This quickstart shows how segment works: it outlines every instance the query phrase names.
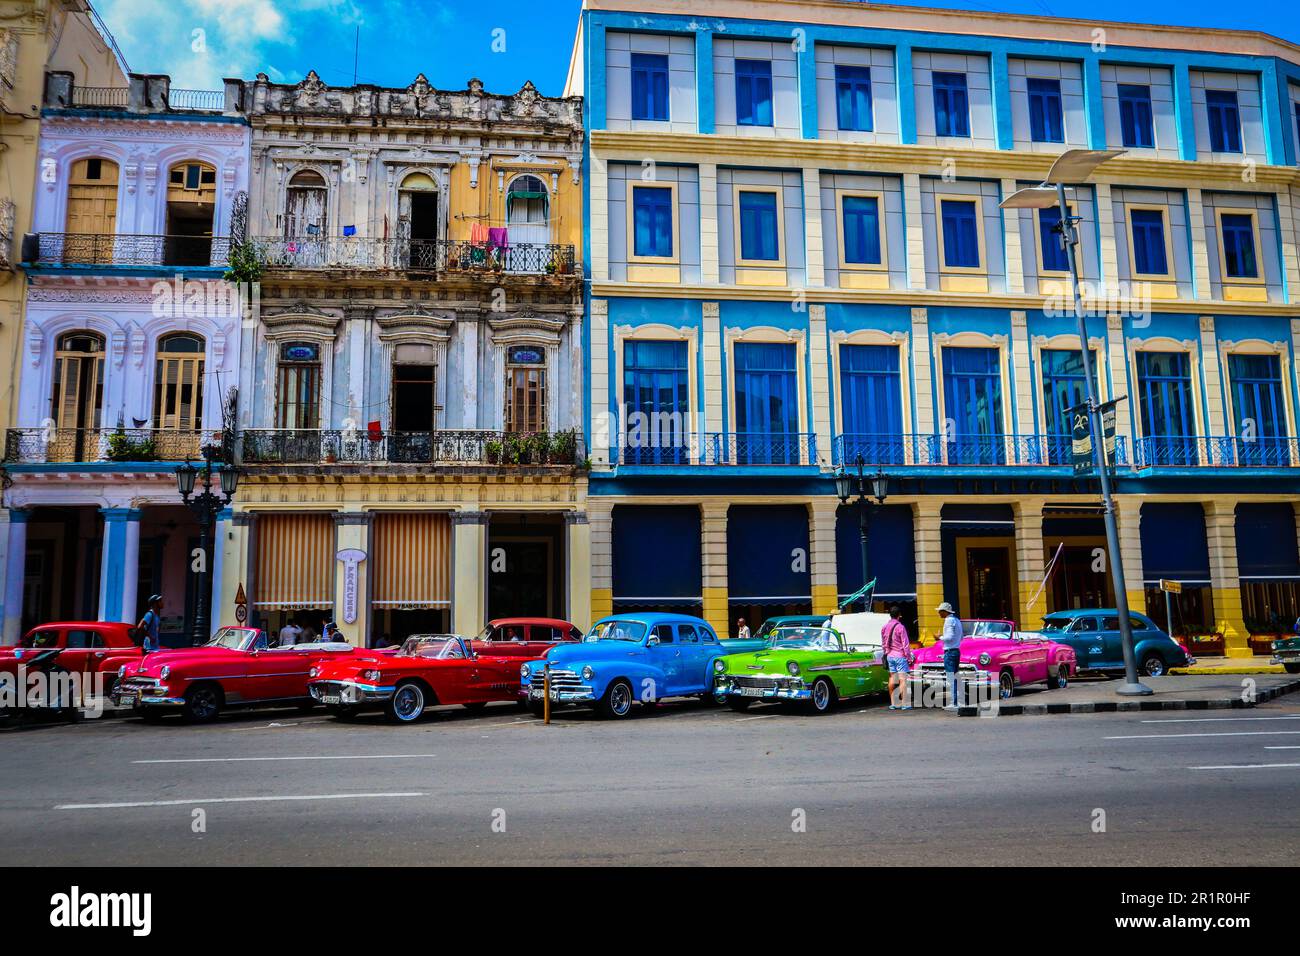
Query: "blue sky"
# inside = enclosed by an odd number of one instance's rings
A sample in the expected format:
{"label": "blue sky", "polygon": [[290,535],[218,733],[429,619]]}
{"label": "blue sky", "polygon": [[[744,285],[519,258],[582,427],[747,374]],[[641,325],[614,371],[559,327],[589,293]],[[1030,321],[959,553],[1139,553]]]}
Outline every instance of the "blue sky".
{"label": "blue sky", "polygon": [[[579,0],[216,0],[95,0],[95,5],[116,37],[133,71],[169,73],[177,87],[216,89],[225,75],[251,78],[260,70],[278,81],[295,82],[313,68],[330,84],[352,83],[355,39],[360,33],[357,80],[391,86],[407,86],[420,71],[438,88],[461,89],[475,75],[493,92],[514,92],[529,78],[547,95],[561,94],[580,7]],[[1300,43],[1300,19],[1295,12],[1295,0],[1252,0],[1248,3],[1225,3],[1220,0],[1087,0],[1086,10],[1098,19],[1261,30]],[[1057,0],[956,0],[918,5],[1018,13],[1077,16],[1080,6]]]}

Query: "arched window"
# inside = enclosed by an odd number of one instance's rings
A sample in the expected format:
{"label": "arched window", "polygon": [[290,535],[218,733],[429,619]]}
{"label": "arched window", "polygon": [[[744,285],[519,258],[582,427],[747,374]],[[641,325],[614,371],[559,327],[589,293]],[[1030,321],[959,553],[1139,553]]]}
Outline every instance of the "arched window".
{"label": "arched window", "polygon": [[164,263],[171,265],[210,265],[216,193],[216,168],[210,164],[195,160],[186,160],[174,165],[169,169],[166,213]]}
{"label": "arched window", "polygon": [[153,428],[163,430],[197,433],[202,430],[202,417],[205,343],[201,337],[191,333],[184,332],[165,335],[159,340],[155,366]]}
{"label": "arched window", "polygon": [[105,251],[111,253],[113,241],[93,237],[108,237],[116,234],[116,220],[118,185],[118,165],[112,161],[97,156],[74,161],[69,174],[65,231],[68,235],[63,240],[62,262],[89,264],[101,261]]}
{"label": "arched window", "polygon": [[327,234],[328,189],[324,177],[312,170],[301,170],[293,175],[287,189],[284,225],[284,236],[288,239],[316,239],[325,238]]}
{"label": "arched window", "polygon": [[436,259],[434,252],[439,235],[439,194],[437,184],[428,174],[418,172],[409,174],[402,182],[398,194],[397,238],[402,242],[399,251],[401,258],[400,265],[405,268],[435,268]]}
{"label": "arched window", "polygon": [[64,446],[50,451],[50,460],[92,460],[96,455],[101,420],[103,395],[104,341],[99,335],[84,331],[73,331],[60,336],[56,344],[51,401],[51,415],[56,427],[55,443]]}
{"label": "arched window", "polygon": [[506,198],[506,216],[511,246],[523,243],[544,244],[550,242],[549,203],[549,193],[541,179],[529,174],[516,177],[509,185]]}

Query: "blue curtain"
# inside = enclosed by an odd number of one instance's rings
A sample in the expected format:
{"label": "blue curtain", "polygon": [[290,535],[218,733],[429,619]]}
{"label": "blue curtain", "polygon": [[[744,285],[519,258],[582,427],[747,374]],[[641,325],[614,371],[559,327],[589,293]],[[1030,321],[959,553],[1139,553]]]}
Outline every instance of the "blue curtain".
{"label": "blue curtain", "polygon": [[741,258],[747,260],[760,260],[777,261],[780,257],[778,247],[779,232],[777,219],[778,211],[777,195],[769,192],[751,192],[739,191],[740,210]]}
{"label": "blue curtain", "polygon": [[796,464],[799,460],[798,407],[795,345],[783,343],[737,343],[735,348],[736,456],[739,462],[749,464]]}
{"label": "blue curtain", "polygon": [[1193,465],[1199,463],[1195,433],[1195,417],[1189,359],[1185,353],[1174,353],[1139,351],[1137,355],[1139,403],[1144,435],[1139,465]]}
{"label": "blue curtain", "polygon": [[1164,228],[1164,215],[1160,210],[1140,209],[1132,209],[1130,213],[1134,255],[1133,271],[1138,274],[1147,275],[1168,275],[1169,269],[1166,252]]}
{"label": "blue curtain", "polygon": [[976,216],[978,212],[976,200],[940,200],[944,250],[944,265],[952,267],[978,268],[980,264],[980,254]]}
{"label": "blue curtain", "polygon": [[1254,241],[1253,217],[1243,214],[1230,214],[1226,213],[1221,216],[1221,226],[1225,259],[1224,270],[1227,276],[1239,278],[1259,278],[1259,272]]}
{"label": "blue curtain", "polygon": [[1231,355],[1229,359],[1233,398],[1234,432],[1232,438],[1238,462],[1246,464],[1283,466],[1290,464],[1288,425],[1286,419],[1280,359],[1277,355]]}
{"label": "blue curtain", "polygon": [[669,119],[669,65],[667,56],[660,54],[632,53],[631,58],[631,77],[632,119],[637,120],[652,120],[665,121]]}
{"label": "blue curtain", "polygon": [[770,61],[736,59],[734,63],[736,88],[735,92],[737,125],[773,126],[772,101],[772,74]]}
{"label": "blue curtain", "polygon": [[1118,84],[1118,93],[1122,140],[1125,148],[1155,148],[1150,86]]}
{"label": "blue curtain", "polygon": [[1058,143],[1064,142],[1062,101],[1060,81],[1055,79],[1029,78],[1027,84],[1031,134],[1031,141]]}
{"label": "blue curtain", "polygon": [[1232,90],[1206,90],[1206,106],[1210,137],[1211,151],[1238,153],[1242,151],[1240,131],[1240,122],[1237,93]]}
{"label": "blue curtain", "polygon": [[689,384],[687,343],[671,341],[631,341],[624,344],[624,384],[623,401],[626,415],[623,460],[625,464],[681,464],[689,461]]}
{"label": "blue curtain", "polygon": [[870,508],[868,526],[868,573],[864,575],[862,568],[859,517],[856,505],[837,508],[836,537],[837,571],[837,589],[841,597],[846,597],[860,589],[871,576],[877,579],[876,595],[910,597],[916,594],[915,562],[912,509],[907,505],[888,505]]}
{"label": "blue curtain", "polygon": [[961,73],[933,72],[932,77],[936,135],[941,136],[966,137],[970,136],[969,121],[969,112],[966,75]]}
{"label": "blue curtain", "polygon": [[618,505],[612,510],[612,583],[615,602],[648,604],[654,606],[696,605],[702,597],[701,523],[699,507],[693,506],[634,506]]}
{"label": "blue curtain", "polygon": [[845,345],[840,348],[840,387],[842,411],[843,442],[841,457],[842,463],[851,464],[860,456],[868,464],[900,464],[905,462],[901,396],[900,355],[897,346]]}
{"label": "blue curtain", "polygon": [[[811,600],[811,578],[808,561],[810,541],[807,507],[801,505],[787,506],[760,506],[732,505],[727,518],[728,591],[730,600],[743,600],[749,603],[801,603]],[[796,552],[801,550],[805,559],[801,562]]]}
{"label": "blue curtain", "polygon": [[1055,271],[1069,271],[1068,255],[1061,243],[1061,236],[1056,230],[1061,220],[1059,207],[1038,209],[1039,217],[1040,243],[1042,251],[1042,266],[1044,270]]}
{"label": "blue curtain", "polygon": [[1200,503],[1153,503],[1143,505],[1140,514],[1140,537],[1142,552],[1143,578],[1149,582],[1164,578],[1176,580],[1210,581],[1210,572],[1204,512]]}
{"label": "blue curtain", "polygon": [[664,187],[633,186],[634,256],[669,257],[673,256],[672,203],[672,190]]}
{"label": "blue curtain", "polygon": [[1044,416],[1048,433],[1050,464],[1069,464],[1072,459],[1072,424],[1065,410],[1087,402],[1086,381],[1082,352],[1077,350],[1042,350],[1041,358]]}
{"label": "blue curtain", "polygon": [[943,353],[945,408],[946,415],[954,424],[954,435],[946,436],[949,462],[965,464],[1001,464],[1005,457],[1002,434],[1002,401],[999,350],[984,348],[944,348]]}
{"label": "blue curtain", "polygon": [[1294,509],[1289,502],[1245,503],[1237,505],[1235,528],[1238,550],[1239,573],[1243,576],[1274,577],[1300,577],[1300,556],[1298,552]]}
{"label": "blue curtain", "polygon": [[860,131],[871,131],[873,127],[871,80],[871,72],[869,67],[852,66],[835,66],[838,125],[839,130]]}
{"label": "blue curtain", "polygon": [[858,196],[844,196],[843,201],[844,248],[846,262],[858,264],[878,264],[882,263],[881,248],[881,233],[879,201],[876,197]]}

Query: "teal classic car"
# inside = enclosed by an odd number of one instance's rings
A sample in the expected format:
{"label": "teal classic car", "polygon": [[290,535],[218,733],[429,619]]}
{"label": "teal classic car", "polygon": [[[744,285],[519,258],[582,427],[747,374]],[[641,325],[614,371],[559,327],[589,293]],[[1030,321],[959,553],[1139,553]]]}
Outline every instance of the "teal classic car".
{"label": "teal classic car", "polygon": [[769,632],[763,649],[750,653],[728,655],[713,662],[715,697],[736,710],[743,710],[756,701],[802,702],[810,713],[821,714],[831,711],[838,700],[886,692],[888,680],[879,636],[886,614],[848,615],[873,618],[868,627],[854,627],[857,643],[850,643],[841,630],[821,625],[779,625]]}
{"label": "teal classic car", "polygon": [[765,647],[769,636],[775,628],[791,626],[823,626],[827,621],[827,615],[791,615],[777,616],[766,619],[755,634],[749,638],[723,639],[721,643],[726,654],[734,654],[757,651]]}
{"label": "teal classic car", "polygon": [[1271,646],[1273,654],[1270,663],[1283,665],[1287,673],[1295,674],[1300,672],[1300,635],[1282,638],[1273,641]]}

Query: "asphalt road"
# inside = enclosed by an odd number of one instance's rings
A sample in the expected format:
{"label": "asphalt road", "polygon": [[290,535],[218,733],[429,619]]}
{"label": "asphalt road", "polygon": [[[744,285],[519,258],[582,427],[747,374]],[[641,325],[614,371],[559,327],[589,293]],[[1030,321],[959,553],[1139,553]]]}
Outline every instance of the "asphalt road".
{"label": "asphalt road", "polygon": [[[390,727],[378,715],[350,724],[291,711],[234,714],[209,727],[110,719],[6,733],[0,739],[0,861],[10,864],[567,864],[943,863],[966,864],[1294,865],[1300,861],[1300,700],[1286,697],[1252,710],[965,719],[938,712],[891,713],[878,706],[849,706],[828,717],[807,717],[758,706],[743,714],[680,702],[616,725],[571,711],[547,727],[510,705],[494,705],[481,715],[449,707],[414,727]],[[1093,832],[1102,810],[1106,832]]]}

